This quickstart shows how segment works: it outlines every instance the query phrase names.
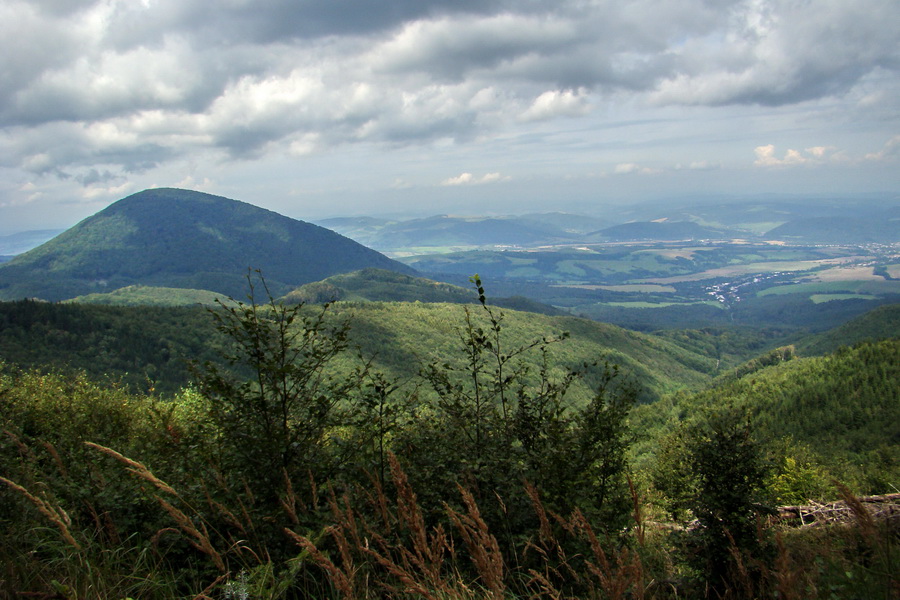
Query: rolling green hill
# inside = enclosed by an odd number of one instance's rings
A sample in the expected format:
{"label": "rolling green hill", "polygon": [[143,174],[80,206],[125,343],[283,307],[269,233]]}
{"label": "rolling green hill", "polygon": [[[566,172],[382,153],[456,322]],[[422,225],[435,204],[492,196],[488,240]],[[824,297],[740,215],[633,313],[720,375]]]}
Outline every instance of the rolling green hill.
{"label": "rolling green hill", "polygon": [[878,307],[835,328],[828,331],[807,337],[797,342],[796,346],[799,352],[807,356],[821,355],[836,351],[839,347],[852,345],[864,341],[874,341],[891,338],[900,338],[900,304],[895,303]]}
{"label": "rolling green hill", "polygon": [[[645,402],[651,400],[663,393],[686,388],[697,388],[708,382],[714,373],[716,362],[714,357],[684,349],[665,339],[583,319],[543,315],[504,309],[505,319],[503,329],[506,347],[513,348],[548,335],[553,336],[568,332],[571,336],[563,342],[550,346],[559,364],[575,367],[596,360],[608,360],[623,367],[645,391],[642,397]],[[400,377],[409,377],[429,361],[459,354],[460,342],[458,332],[463,325],[463,307],[451,304],[399,303],[338,303],[333,306],[334,316],[352,319],[351,338],[365,350],[377,356],[377,363]],[[539,368],[537,352],[530,357],[534,373]],[[482,321],[481,307],[469,309],[477,320]],[[486,321],[480,325],[487,328]]]}
{"label": "rolling green hill", "polygon": [[[24,367],[65,366],[86,370],[92,377],[121,379],[138,388],[145,388],[149,381],[160,391],[171,393],[188,384],[191,377],[183,361],[190,359],[209,359],[224,342],[215,330],[211,316],[201,307],[166,308],[43,303],[32,301],[0,302],[0,361]],[[670,390],[701,387],[714,373],[716,359],[701,352],[685,349],[665,339],[586,320],[507,310],[503,331],[509,348],[568,331],[572,337],[551,347],[559,364],[574,367],[596,360],[609,360],[622,366],[645,390],[642,397],[647,402]],[[465,307],[458,304],[389,302],[336,302],[329,311],[329,319],[350,321],[350,339],[364,357],[374,357],[374,365],[399,378],[413,378],[429,361],[460,354],[459,330],[463,325]],[[538,352],[527,355],[533,373],[540,369]],[[480,306],[470,307],[476,321],[484,318]],[[347,355],[348,369],[354,357]]]}
{"label": "rolling green hill", "polygon": [[826,467],[832,476],[843,480],[862,493],[888,493],[900,475],[900,359],[900,339],[894,338],[875,342],[864,342],[824,356],[779,361],[736,378],[726,377],[702,392],[671,397],[652,407],[638,407],[633,415],[635,428],[648,440],[655,440],[676,427],[680,421],[699,418],[704,412],[725,406],[732,406],[747,412],[759,438],[772,444],[788,441],[791,446],[811,450],[816,462]]}
{"label": "rolling green hill", "polygon": [[856,217],[839,216],[829,217],[815,217],[789,221],[767,232],[766,237],[772,239],[781,239],[795,242],[848,244],[859,243],[894,243],[900,240],[900,209],[896,208],[879,214]]}
{"label": "rolling green hill", "polygon": [[643,241],[654,240],[659,241],[713,239],[735,237],[735,232],[712,228],[703,226],[691,221],[679,221],[675,222],[663,221],[653,222],[634,222],[617,225],[594,232],[587,237],[591,240],[628,241]]}
{"label": "rolling green hill", "polygon": [[[306,303],[319,304],[333,301],[376,302],[477,303],[477,297],[472,290],[456,285],[379,269],[371,268],[330,277],[322,281],[306,284],[287,294],[283,299],[287,304]],[[498,307],[549,315],[563,315],[568,314],[552,306],[521,296],[512,296],[504,298],[495,298],[491,301]]]}
{"label": "rolling green hill", "polygon": [[332,231],[241,202],[198,192],[166,188],[142,191],[115,203],[44,244],[0,266],[0,299],[31,297],[58,300],[135,285],[142,285],[209,290],[238,297],[245,293],[247,269],[261,269],[275,294],[285,293],[296,286],[340,273],[372,266],[412,274],[411,269]]}
{"label": "rolling green hill", "polygon": [[65,301],[74,303],[131,306],[167,306],[171,307],[200,305],[207,306],[214,306],[217,299],[226,300],[223,295],[206,290],[198,290],[182,288],[156,287],[136,285],[132,285],[109,292],[84,295]]}
{"label": "rolling green hill", "polygon": [[322,303],[340,300],[351,301],[379,301],[471,303],[478,300],[473,291],[458,286],[380,269],[371,268],[333,276],[320,281],[306,284],[288,293],[283,299],[289,304],[304,303]]}

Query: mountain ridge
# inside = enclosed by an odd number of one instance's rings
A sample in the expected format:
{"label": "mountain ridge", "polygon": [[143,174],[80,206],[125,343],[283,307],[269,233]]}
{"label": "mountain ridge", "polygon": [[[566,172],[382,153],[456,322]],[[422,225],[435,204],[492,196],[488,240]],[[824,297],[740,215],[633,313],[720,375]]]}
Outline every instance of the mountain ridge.
{"label": "mountain ridge", "polygon": [[116,202],[49,241],[0,266],[0,299],[31,297],[58,300],[135,285],[204,289],[237,297],[246,291],[246,275],[250,269],[261,269],[275,293],[283,293],[300,285],[343,272],[375,267],[413,275],[416,271],[333,231],[246,203],[200,192],[170,188],[160,188],[141,191]]}

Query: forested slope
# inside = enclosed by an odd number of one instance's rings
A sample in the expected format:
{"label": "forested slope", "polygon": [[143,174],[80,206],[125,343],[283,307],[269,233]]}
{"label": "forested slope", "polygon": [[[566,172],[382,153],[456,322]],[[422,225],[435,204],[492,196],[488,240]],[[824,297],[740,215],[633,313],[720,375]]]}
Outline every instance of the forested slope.
{"label": "forested slope", "polygon": [[824,354],[835,351],[841,346],[850,345],[861,341],[885,339],[895,337],[900,337],[900,304],[896,303],[878,307],[846,323],[826,332],[805,338],[797,343],[798,351],[807,356]]}
{"label": "forested slope", "polygon": [[248,268],[264,270],[272,289],[284,293],[297,286],[333,275],[371,267],[413,274],[412,269],[332,231],[242,202],[199,192],[169,188],[143,190],[116,202],[44,244],[19,256],[0,267],[0,299],[12,300],[35,297],[57,301],[87,294],[110,291],[129,285],[145,285],[208,290],[237,297],[245,292]]}
{"label": "forested slope", "polygon": [[[92,378],[120,380],[138,390],[154,389],[170,395],[191,382],[187,361],[216,360],[216,352],[226,341],[215,331],[211,313],[203,307],[132,307],[21,301],[0,303],[0,360],[23,367],[69,367],[86,371]],[[648,402],[661,394],[686,387],[696,389],[708,381],[715,369],[716,358],[679,347],[664,339],[581,319],[506,310],[505,332],[510,348],[569,332],[572,336],[563,344],[551,344],[551,355],[559,365],[575,368],[587,362],[606,361],[617,363],[644,389],[641,398]],[[428,363],[458,351],[460,344],[458,333],[464,322],[466,307],[458,304],[434,304],[391,302],[339,302],[332,305],[326,316],[331,322],[346,321],[350,324],[350,340],[360,355],[388,373],[404,379],[415,378]],[[534,373],[540,370],[540,356],[536,350],[522,357]],[[348,353],[339,363],[351,369],[356,360],[354,353]],[[469,306],[476,321],[485,327],[480,307]],[[308,311],[319,310],[310,304]]]}
{"label": "forested slope", "polygon": [[654,442],[645,451],[668,432],[675,430],[680,424],[722,407],[733,407],[748,414],[757,436],[771,444],[787,444],[797,450],[810,451],[817,463],[827,468],[832,475],[856,485],[859,490],[868,493],[887,493],[900,477],[900,339],[895,338],[844,347],[829,355],[780,361],[736,378],[725,376],[702,392],[676,394],[651,407],[638,407],[633,415],[636,428],[644,432],[643,438]]}

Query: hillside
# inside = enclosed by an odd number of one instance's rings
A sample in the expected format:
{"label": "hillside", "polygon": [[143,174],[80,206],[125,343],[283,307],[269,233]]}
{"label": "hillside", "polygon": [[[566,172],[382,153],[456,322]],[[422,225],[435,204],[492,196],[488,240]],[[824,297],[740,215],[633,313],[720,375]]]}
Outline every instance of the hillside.
{"label": "hillside", "polygon": [[839,196],[776,195],[765,194],[725,199],[701,199],[694,197],[651,201],[620,208],[616,213],[619,222],[632,221],[651,221],[665,219],[672,221],[691,221],[707,227],[728,229],[742,231],[746,234],[762,234],[788,222],[801,222],[805,220],[819,218],[863,219],[870,220],[876,215],[878,219],[885,210],[896,210],[897,200],[895,195],[887,194]]}
{"label": "hillside", "polygon": [[350,301],[366,301],[439,302],[462,303],[475,302],[477,299],[473,291],[457,286],[381,269],[369,268],[358,271],[333,276],[320,281],[306,284],[288,293],[283,299],[289,304],[306,303],[321,303],[341,300]]}
{"label": "hillside", "polygon": [[[370,302],[415,302],[438,303],[477,303],[477,296],[472,289],[451,284],[379,269],[371,268],[330,277],[322,281],[306,284],[288,293],[282,299],[289,304],[318,304],[337,301]],[[568,313],[549,305],[523,296],[494,297],[492,301],[495,306],[521,311],[560,316]]]}
{"label": "hillside", "polygon": [[806,356],[821,355],[836,351],[839,347],[852,345],[864,341],[874,341],[891,338],[900,338],[900,304],[895,303],[878,307],[835,328],[822,333],[804,338],[796,343],[798,351]]}
{"label": "hillside", "polygon": [[780,239],[795,242],[844,244],[893,243],[900,241],[900,209],[895,208],[882,213],[857,217],[840,216],[826,217],[815,217],[789,221],[769,231],[765,234],[768,239]]}
{"label": "hillside", "polygon": [[38,297],[48,300],[57,300],[134,285],[142,285],[209,290],[238,297],[245,293],[247,269],[262,269],[274,293],[284,293],[297,286],[339,273],[372,267],[411,273],[411,269],[332,231],[241,202],[198,192],[165,188],[144,191],[122,199],[44,244],[0,266],[0,299]]}
{"label": "hillside", "polygon": [[746,373],[736,379],[727,374],[702,392],[670,397],[652,407],[637,407],[632,422],[644,441],[638,448],[638,454],[653,451],[648,449],[681,422],[698,419],[716,408],[733,406],[748,413],[757,436],[769,444],[789,443],[791,452],[811,452],[813,461],[828,469],[831,474],[865,493],[886,493],[900,475],[900,379],[900,339],[895,338],[874,342],[864,342],[824,356],[772,361],[758,369],[737,369]]}
{"label": "hillside", "polygon": [[[627,330],[614,326],[571,317],[558,317],[503,309],[506,318],[503,328],[508,350],[548,335],[553,336],[568,332],[571,336],[562,343],[551,345],[551,351],[559,363],[575,368],[586,362],[605,360],[618,364],[646,391],[641,398],[647,402],[666,392],[687,388],[695,389],[709,381],[717,363],[713,357],[683,349],[668,340]],[[406,377],[414,375],[419,365],[459,353],[460,342],[458,332],[463,324],[463,307],[450,304],[397,303],[338,303],[333,306],[334,316],[352,319],[351,338],[362,347],[378,357],[376,362],[398,375]],[[539,369],[537,352],[530,355],[532,373]],[[482,321],[479,307],[472,310],[475,318]]]}
{"label": "hillside", "polygon": [[206,290],[196,290],[183,288],[156,287],[137,285],[132,285],[105,293],[97,293],[78,296],[65,302],[84,304],[97,304],[127,306],[151,306],[170,307],[203,305],[204,306],[214,306],[217,300],[226,300],[223,295]]}
{"label": "hillside", "polygon": [[661,241],[684,240],[714,239],[735,237],[735,232],[712,228],[703,226],[691,221],[680,221],[676,222],[664,221],[653,221],[649,222],[634,222],[617,225],[594,232],[588,236],[590,240],[623,241],[646,241],[650,240]]}
{"label": "hillside", "polygon": [[[397,221],[379,220],[368,218],[339,218],[320,221],[323,226],[333,229],[370,247],[385,251],[407,251],[412,248],[427,249],[515,245],[532,245],[557,241],[571,241],[578,238],[571,231],[571,219],[563,219],[557,214],[543,221],[536,215],[521,217],[464,217],[440,215],[425,218]],[[597,222],[593,218],[583,217],[583,222]]]}
{"label": "hillside", "polygon": [[[191,359],[209,360],[223,341],[213,327],[213,318],[201,307],[166,308],[42,303],[33,301],[0,302],[0,361],[23,367],[66,366],[86,370],[92,378],[120,378],[142,390],[150,381],[159,390],[172,394],[191,380],[184,361]],[[679,347],[670,341],[587,320],[505,310],[504,334],[509,348],[568,331],[572,337],[551,347],[559,363],[575,367],[587,362],[606,359],[619,364],[646,390],[641,397],[646,401],[672,390],[700,387],[708,381],[716,365],[713,357]],[[464,309],[460,304],[388,302],[337,302],[329,310],[329,319],[349,321],[352,346],[358,347],[363,357],[373,357],[375,366],[401,378],[413,378],[431,360],[460,353],[458,331],[463,324]],[[532,374],[540,369],[538,352],[528,354]],[[483,319],[479,306],[472,311],[476,319]]]}
{"label": "hillside", "polygon": [[115,306],[68,303],[51,303],[26,300],[14,302],[0,302],[0,364],[44,371],[58,369],[84,371],[91,380],[119,382],[125,387],[144,392],[154,389],[161,394],[174,394],[189,383],[191,377],[186,360],[217,360],[217,348],[223,347],[224,341],[214,328],[211,317],[200,307]]}
{"label": "hillside", "polygon": [[23,253],[51,239],[64,231],[54,229],[52,230],[35,230],[0,236],[0,256],[9,257],[10,259],[16,255]]}

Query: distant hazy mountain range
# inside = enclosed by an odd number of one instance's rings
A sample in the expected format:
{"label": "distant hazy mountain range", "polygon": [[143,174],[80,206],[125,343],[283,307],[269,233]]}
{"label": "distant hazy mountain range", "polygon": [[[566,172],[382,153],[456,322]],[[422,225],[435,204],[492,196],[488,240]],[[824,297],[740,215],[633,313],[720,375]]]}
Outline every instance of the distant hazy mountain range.
{"label": "distant hazy mountain range", "polygon": [[194,191],[174,189],[152,189],[124,198],[38,247],[0,266],[0,299],[19,299],[31,296],[53,301],[134,285],[159,286],[208,290],[242,299],[247,293],[247,269],[261,269],[273,293],[279,296],[300,285],[345,272],[372,267],[410,274],[414,270],[358,243],[322,227],[289,218],[249,204]]}
{"label": "distant hazy mountain range", "polygon": [[23,253],[51,239],[65,230],[55,229],[53,230],[37,230],[14,233],[10,235],[0,236],[0,263],[4,258],[8,260],[19,254]]}
{"label": "distant hazy mountain range", "polygon": [[786,200],[757,199],[744,202],[713,202],[651,203],[613,210],[603,218],[557,212],[503,217],[467,216],[438,216],[405,220],[392,220],[369,217],[346,217],[322,220],[318,223],[377,250],[395,254],[508,246],[529,247],[564,244],[645,241],[674,241],[740,239],[763,239],[802,243],[847,244],[900,242],[900,207],[895,199],[860,201],[830,199]]}
{"label": "distant hazy mountain range", "polygon": [[665,221],[653,221],[649,222],[632,222],[614,226],[595,232],[588,236],[590,241],[663,241],[734,238],[741,236],[737,231],[706,227],[690,221],[669,222]]}
{"label": "distant hazy mountain range", "polygon": [[870,243],[890,243],[900,241],[900,206],[871,216],[855,217],[840,216],[826,217],[817,217],[790,221],[768,232],[767,237],[787,241],[840,244],[855,243],[861,244]]}
{"label": "distant hazy mountain range", "polygon": [[[775,240],[803,244],[900,243],[900,208],[896,199],[840,200],[794,200],[759,199],[743,202],[661,203],[622,207],[601,218],[555,212],[514,217],[477,217],[443,216],[405,220],[357,217],[320,220],[320,227],[241,202],[198,192],[174,189],[146,190],[121,200],[52,239],[55,231],[38,231],[0,237],[0,261],[22,253],[0,266],[0,300],[30,297],[57,300],[113,291],[130,285],[205,290],[241,297],[246,291],[247,268],[261,268],[275,295],[282,295],[302,285],[362,269],[380,269],[411,275],[416,271],[377,252],[383,251],[399,257],[478,249],[499,250],[623,242],[666,242],[739,239]],[[378,281],[364,284],[383,293],[399,294],[407,283]],[[469,261],[462,267],[468,275],[479,272]],[[417,291],[431,295],[435,290],[416,285]],[[345,288],[350,297],[358,293]]]}
{"label": "distant hazy mountain range", "polygon": [[561,213],[549,213],[541,215],[527,215],[519,217],[470,217],[441,215],[425,218],[395,221],[368,217],[357,217],[326,219],[318,222],[323,226],[336,231],[370,247],[384,251],[398,251],[413,248],[446,247],[450,248],[512,245],[529,246],[547,243],[560,243],[576,241],[587,233],[609,225],[608,221],[586,216]]}

